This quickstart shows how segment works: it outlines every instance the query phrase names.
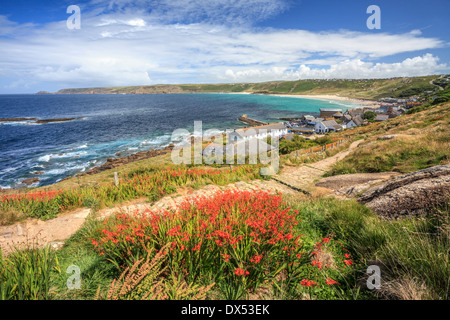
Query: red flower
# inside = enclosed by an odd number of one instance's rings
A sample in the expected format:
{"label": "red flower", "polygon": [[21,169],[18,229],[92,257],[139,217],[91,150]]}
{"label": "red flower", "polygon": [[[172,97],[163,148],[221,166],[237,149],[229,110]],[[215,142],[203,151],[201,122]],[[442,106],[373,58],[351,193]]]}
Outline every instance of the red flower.
{"label": "red flower", "polygon": [[250,259],[250,261],[256,264],[260,262],[263,257],[263,255],[255,255],[254,257]]}
{"label": "red flower", "polygon": [[304,279],[301,281],[301,285],[306,286],[304,287],[309,287],[317,285],[317,283],[315,283],[315,282],[311,280]]}
{"label": "red flower", "polygon": [[249,274],[249,272],[240,268],[237,268],[234,273],[237,275],[241,275],[244,276]]}
{"label": "red flower", "polygon": [[337,281],[333,280],[332,279],[328,277],[328,280],[326,282],[327,285],[330,285],[339,284]]}

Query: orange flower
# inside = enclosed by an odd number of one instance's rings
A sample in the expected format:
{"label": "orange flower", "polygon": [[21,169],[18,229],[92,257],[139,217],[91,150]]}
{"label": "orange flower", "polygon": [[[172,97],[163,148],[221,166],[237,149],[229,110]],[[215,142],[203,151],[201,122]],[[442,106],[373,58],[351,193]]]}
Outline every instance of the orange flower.
{"label": "orange flower", "polygon": [[332,279],[328,277],[328,280],[326,282],[327,285],[330,285],[339,284],[337,281],[333,280]]}
{"label": "orange flower", "polygon": [[315,283],[315,282],[311,280],[304,279],[301,281],[301,285],[306,286],[304,287],[309,287],[317,285],[317,283]]}
{"label": "orange flower", "polygon": [[240,268],[237,268],[234,273],[237,275],[241,275],[244,276],[249,274],[249,272]]}

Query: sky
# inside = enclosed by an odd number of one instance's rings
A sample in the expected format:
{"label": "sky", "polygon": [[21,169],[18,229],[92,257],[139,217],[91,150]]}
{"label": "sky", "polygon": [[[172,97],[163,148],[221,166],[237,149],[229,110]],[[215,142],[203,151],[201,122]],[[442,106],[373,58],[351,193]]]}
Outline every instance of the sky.
{"label": "sky", "polygon": [[[34,93],[41,90],[53,92],[63,88],[166,84],[259,82],[274,80],[386,78],[450,73],[450,0],[241,0],[114,0],[1,0],[0,5],[0,94],[15,93]],[[71,4],[80,7],[80,29],[69,28],[67,22],[73,15],[66,10]],[[372,19],[373,11],[366,12],[371,4],[379,7],[379,29],[368,29],[367,21]]]}

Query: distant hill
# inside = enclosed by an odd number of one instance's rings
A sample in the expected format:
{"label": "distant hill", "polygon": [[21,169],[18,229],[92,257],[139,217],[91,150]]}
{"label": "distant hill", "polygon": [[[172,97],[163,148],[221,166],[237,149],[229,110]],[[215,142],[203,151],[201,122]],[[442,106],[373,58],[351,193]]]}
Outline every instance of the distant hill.
{"label": "distant hill", "polygon": [[237,93],[242,92],[260,94],[300,94],[311,95],[328,94],[339,95],[352,98],[365,99],[378,99],[384,97],[402,98],[425,93],[432,94],[440,90],[438,83],[444,76],[435,75],[431,76],[399,78],[383,79],[363,79],[347,80],[343,79],[317,80],[275,81],[256,83],[198,84],[162,85],[136,86],[106,87],[63,89],[55,93],[60,94],[141,94],[164,93],[210,93],[214,92],[227,93]]}

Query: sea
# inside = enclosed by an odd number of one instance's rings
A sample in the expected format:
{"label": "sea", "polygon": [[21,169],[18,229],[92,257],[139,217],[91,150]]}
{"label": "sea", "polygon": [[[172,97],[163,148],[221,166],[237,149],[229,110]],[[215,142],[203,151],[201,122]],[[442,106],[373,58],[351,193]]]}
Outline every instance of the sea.
{"label": "sea", "polygon": [[36,177],[40,180],[29,187],[44,186],[53,184],[67,177],[81,173],[101,164],[118,153],[124,156],[141,151],[164,148],[171,143],[179,144],[187,137],[171,136],[175,129],[186,129],[192,133],[195,121],[202,121],[202,129],[220,132],[230,129],[240,128],[247,125],[237,120],[243,113],[252,118],[267,122],[279,122],[281,118],[289,118],[309,114],[317,116],[320,108],[339,108],[345,110],[359,106],[356,102],[333,100],[246,94],[196,93],[192,94],[85,94],[63,95],[56,94],[44,95],[31,94],[17,95],[0,95],[0,118],[39,118],[44,119],[67,118],[82,118],[73,121],[44,123],[38,124],[33,121],[0,122],[0,187],[4,189],[24,187],[23,179]]}

